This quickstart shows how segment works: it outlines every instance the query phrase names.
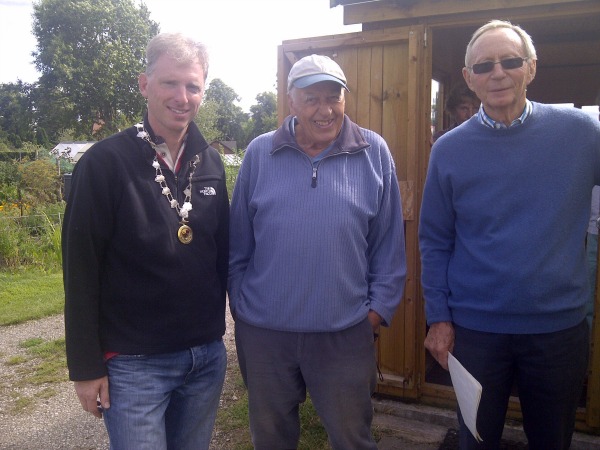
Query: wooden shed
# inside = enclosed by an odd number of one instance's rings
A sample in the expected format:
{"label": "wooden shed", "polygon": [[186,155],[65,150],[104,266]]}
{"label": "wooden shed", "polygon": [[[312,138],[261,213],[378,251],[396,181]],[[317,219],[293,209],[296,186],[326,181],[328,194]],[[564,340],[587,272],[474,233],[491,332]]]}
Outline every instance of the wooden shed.
{"label": "wooden shed", "polygon": [[[361,32],[284,41],[278,51],[278,113],[280,121],[288,114],[286,91],[287,74],[295,61],[311,53],[325,54],[337,61],[347,76],[350,93],[346,101],[346,112],[357,123],[380,133],[389,145],[397,166],[397,174],[401,184],[405,223],[408,266],[408,276],[403,300],[390,328],[382,331],[377,350],[379,365],[384,376],[377,386],[378,393],[394,398],[453,408],[456,400],[448,377],[425,351],[423,344],[426,328],[420,280],[420,260],[417,237],[417,226],[423,186],[428,163],[431,132],[447,126],[441,106],[451,86],[461,80],[466,46],[472,34],[480,26],[491,19],[504,19],[520,25],[532,35],[538,54],[537,77],[528,89],[528,98],[547,103],[570,103],[577,107],[594,104],[600,88],[600,0],[381,0],[377,1],[331,0],[331,5],[344,8],[344,24],[362,24]],[[577,416],[577,430],[600,434],[600,319],[595,318],[589,374]],[[516,392],[509,405],[509,417],[521,418]],[[598,297],[596,311],[600,311]]]}

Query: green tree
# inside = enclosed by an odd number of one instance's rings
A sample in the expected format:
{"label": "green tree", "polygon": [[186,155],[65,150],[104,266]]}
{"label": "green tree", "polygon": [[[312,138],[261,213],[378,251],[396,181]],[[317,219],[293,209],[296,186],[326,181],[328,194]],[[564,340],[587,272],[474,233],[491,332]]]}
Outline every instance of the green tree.
{"label": "green tree", "polygon": [[269,131],[275,130],[278,124],[277,111],[277,97],[275,93],[266,91],[257,95],[256,98],[257,103],[250,107],[251,116],[247,126],[246,142],[245,145],[258,136]]}
{"label": "green tree", "polygon": [[214,102],[217,106],[217,120],[216,127],[220,133],[217,139],[224,140],[234,140],[240,142],[244,140],[243,124],[248,121],[248,114],[243,112],[242,108],[233,103],[240,100],[240,98],[235,91],[220,79],[216,78],[210,83],[205,96],[205,100]]}
{"label": "green tree", "polygon": [[150,19],[150,13],[145,4],[135,5],[133,0],[41,0],[34,4],[33,33],[37,40],[37,48],[33,54],[36,67],[41,74],[36,106],[38,123],[46,132],[51,141],[56,141],[56,137],[61,130],[71,128],[76,132],[78,138],[91,138],[95,127],[102,127],[96,137],[102,137],[113,133],[125,124],[132,123],[140,117],[145,103],[138,90],[137,77],[144,68],[146,43],[160,30],[158,24]]}
{"label": "green tree", "polygon": [[221,133],[217,127],[218,117],[218,104],[211,100],[204,100],[194,121],[198,126],[203,136],[209,144],[214,141],[220,139]]}
{"label": "green tree", "polygon": [[8,205],[16,203],[19,201],[19,192],[18,188],[21,179],[19,171],[18,161],[14,160],[8,160],[4,161],[0,160],[0,205]]}
{"label": "green tree", "polygon": [[38,160],[19,163],[19,172],[21,180],[22,196],[22,200],[29,206],[35,207],[50,203],[55,203],[61,200],[61,181],[55,165],[49,159],[36,159]]}
{"label": "green tree", "polygon": [[33,126],[33,121],[32,93],[33,86],[19,80],[15,83],[0,84],[0,141],[8,143],[15,148],[20,148],[25,141],[35,141],[35,134]]}

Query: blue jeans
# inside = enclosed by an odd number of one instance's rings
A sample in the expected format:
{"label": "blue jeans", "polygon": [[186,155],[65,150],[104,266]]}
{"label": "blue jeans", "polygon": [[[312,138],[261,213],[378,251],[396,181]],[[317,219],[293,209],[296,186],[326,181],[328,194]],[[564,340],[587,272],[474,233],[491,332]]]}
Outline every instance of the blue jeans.
{"label": "blue jeans", "polygon": [[191,450],[208,449],[225,376],[227,357],[223,340],[172,353],[152,355],[117,355],[107,361],[111,407],[103,413],[104,421],[109,434],[111,450]]}

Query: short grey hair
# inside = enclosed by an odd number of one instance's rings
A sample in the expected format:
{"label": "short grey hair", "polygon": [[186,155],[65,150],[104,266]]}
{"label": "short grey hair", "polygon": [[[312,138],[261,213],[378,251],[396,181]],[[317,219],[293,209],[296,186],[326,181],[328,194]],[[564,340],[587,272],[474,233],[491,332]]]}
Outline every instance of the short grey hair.
{"label": "short grey hair", "polygon": [[203,69],[204,75],[204,81],[206,81],[208,75],[209,61],[208,51],[206,45],[180,33],[160,33],[152,38],[149,42],[146,49],[146,60],[147,64],[145,73],[149,75],[154,71],[157,60],[163,55],[166,54],[180,63],[190,63],[199,62]]}
{"label": "short grey hair", "polygon": [[481,37],[485,33],[490,30],[504,28],[512,30],[520,37],[523,49],[525,53],[525,57],[529,58],[533,60],[537,60],[537,54],[531,36],[523,29],[519,26],[515,25],[508,21],[498,20],[492,20],[475,31],[467,46],[465,57],[465,67],[469,67],[470,65],[471,54],[472,48],[477,39]]}

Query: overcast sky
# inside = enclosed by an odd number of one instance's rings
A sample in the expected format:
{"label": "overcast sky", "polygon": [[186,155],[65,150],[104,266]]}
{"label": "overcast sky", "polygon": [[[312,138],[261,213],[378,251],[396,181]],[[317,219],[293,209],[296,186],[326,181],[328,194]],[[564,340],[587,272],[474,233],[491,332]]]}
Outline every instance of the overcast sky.
{"label": "overcast sky", "polygon": [[[210,50],[209,83],[212,78],[220,78],[242,98],[240,105],[246,110],[254,103],[256,95],[265,91],[276,91],[277,47],[284,40],[360,31],[360,25],[343,26],[343,7],[329,8],[330,0],[145,0],[153,20],[160,24],[161,31],[180,31],[205,42]],[[39,75],[32,63],[31,52],[35,50],[36,41],[31,32],[33,0],[0,0],[0,83],[14,82],[18,79],[27,82],[36,81]],[[133,0],[138,5],[140,0]]]}

